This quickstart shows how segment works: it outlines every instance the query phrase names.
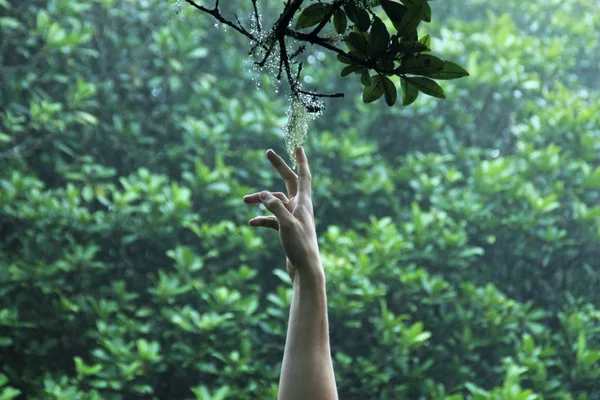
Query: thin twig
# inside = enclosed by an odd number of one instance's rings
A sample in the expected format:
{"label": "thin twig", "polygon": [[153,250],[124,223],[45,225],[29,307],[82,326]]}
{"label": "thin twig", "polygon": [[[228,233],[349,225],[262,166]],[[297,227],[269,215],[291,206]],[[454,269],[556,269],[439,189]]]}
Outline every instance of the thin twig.
{"label": "thin twig", "polygon": [[258,32],[260,33],[262,29],[259,15],[258,11],[257,0],[252,0],[252,1],[254,12],[255,21]]}
{"label": "thin twig", "polygon": [[256,38],[242,26],[235,24],[223,17],[219,10],[218,5],[219,7],[219,1],[217,0],[215,4],[215,8],[209,9],[196,3],[195,1],[191,0],[185,0],[187,3],[200,10],[211,15],[219,21],[226,25],[230,27],[254,41],[256,41]]}

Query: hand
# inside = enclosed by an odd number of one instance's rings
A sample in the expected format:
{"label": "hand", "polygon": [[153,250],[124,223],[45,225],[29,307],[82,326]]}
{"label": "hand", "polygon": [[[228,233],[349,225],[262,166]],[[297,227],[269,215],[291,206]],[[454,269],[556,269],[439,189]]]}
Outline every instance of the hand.
{"label": "hand", "polygon": [[306,273],[314,274],[316,271],[320,276],[322,272],[319,256],[318,244],[314,222],[314,216],[311,195],[311,176],[307,159],[302,147],[298,147],[296,151],[298,175],[292,171],[282,158],[270,149],[266,153],[269,160],[283,178],[289,198],[281,192],[272,193],[267,191],[258,192],[244,196],[244,203],[262,203],[275,216],[259,216],[248,221],[251,226],[272,228],[279,231],[281,243],[287,257],[287,270],[293,282],[296,275]]}

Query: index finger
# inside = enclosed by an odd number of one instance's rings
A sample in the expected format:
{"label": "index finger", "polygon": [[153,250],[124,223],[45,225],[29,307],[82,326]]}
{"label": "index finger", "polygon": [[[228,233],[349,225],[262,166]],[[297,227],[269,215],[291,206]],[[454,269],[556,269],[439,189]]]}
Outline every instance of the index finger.
{"label": "index finger", "polygon": [[271,149],[267,150],[267,156],[272,165],[276,168],[280,175],[283,179],[285,183],[286,188],[288,192],[288,196],[291,197],[296,195],[298,188],[298,176],[290,168],[280,156]]}
{"label": "index finger", "polygon": [[306,155],[302,146],[299,146],[296,150],[296,154],[298,174],[298,193],[303,195],[309,199],[311,198],[311,181],[312,179]]}

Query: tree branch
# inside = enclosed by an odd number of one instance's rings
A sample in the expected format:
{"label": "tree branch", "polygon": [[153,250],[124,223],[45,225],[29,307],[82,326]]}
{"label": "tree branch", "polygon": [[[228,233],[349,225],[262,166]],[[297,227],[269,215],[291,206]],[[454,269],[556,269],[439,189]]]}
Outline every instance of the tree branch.
{"label": "tree branch", "polygon": [[223,17],[218,7],[220,2],[217,0],[213,9],[209,9],[196,3],[195,1],[191,0],[184,0],[189,4],[201,11],[202,11],[211,15],[216,19],[226,25],[230,27],[254,41],[257,39],[241,25],[242,24],[237,25]]}
{"label": "tree branch", "polygon": [[[297,57],[305,50],[306,46],[302,45],[293,53],[289,55],[286,45],[286,37],[290,37],[299,41],[306,42],[317,45],[341,55],[361,65],[373,69],[377,69],[374,63],[359,59],[338,48],[327,39],[317,36],[329,21],[335,12],[343,5],[346,0],[336,0],[324,19],[308,34],[295,31],[289,28],[292,21],[304,2],[304,0],[287,0],[284,4],[284,9],[266,38],[259,38],[243,27],[236,14],[237,23],[230,21],[221,14],[219,7],[219,0],[215,1],[215,5],[212,9],[198,4],[193,0],[186,0],[186,2],[199,10],[212,16],[217,20],[245,36],[256,44],[251,48],[249,54],[254,54],[259,47],[265,50],[261,60],[254,63],[261,67],[265,66],[268,60],[273,54],[275,46],[279,45],[279,70],[276,78],[280,80],[284,72],[293,95],[297,97],[301,94],[314,97],[338,98],[343,97],[343,93],[324,94],[300,89],[302,64],[300,62],[298,70],[294,75],[292,65]],[[257,30],[261,32],[262,28],[258,11],[257,0],[252,0],[253,14]],[[316,111],[314,105],[310,111]],[[306,103],[307,109],[311,108]]]}

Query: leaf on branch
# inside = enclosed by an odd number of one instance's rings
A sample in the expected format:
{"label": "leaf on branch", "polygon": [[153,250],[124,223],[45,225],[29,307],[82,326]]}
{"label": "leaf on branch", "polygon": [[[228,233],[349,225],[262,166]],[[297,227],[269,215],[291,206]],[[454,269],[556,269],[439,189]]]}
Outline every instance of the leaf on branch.
{"label": "leaf on branch", "polygon": [[365,32],[369,29],[371,22],[370,16],[366,10],[358,7],[354,3],[349,3],[344,6],[345,10],[348,18],[353,22],[354,22],[356,26],[360,31]]}
{"label": "leaf on branch", "polygon": [[371,30],[369,34],[369,42],[370,46],[375,53],[379,53],[385,51],[388,47],[390,40],[390,36],[388,31],[385,25],[382,20],[378,16],[374,16],[372,25]]}
{"label": "leaf on branch", "polygon": [[347,25],[347,19],[346,14],[340,7],[334,14],[334,25],[335,29],[338,34],[342,34],[346,31]]}
{"label": "leaf on branch", "polygon": [[328,5],[319,3],[315,3],[307,7],[302,11],[298,17],[295,27],[298,30],[310,27],[316,25],[322,21],[330,10],[332,5]]}
{"label": "leaf on branch", "polygon": [[363,86],[368,86],[372,83],[371,82],[370,74],[367,68],[363,68],[361,74],[361,82]]}
{"label": "leaf on branch", "polygon": [[385,97],[386,102],[388,106],[393,106],[395,103],[397,99],[397,90],[394,83],[387,76],[383,76],[382,78]]}
{"label": "leaf on branch", "polygon": [[457,79],[462,77],[469,76],[469,73],[463,68],[457,64],[449,61],[444,61],[444,65],[443,70],[426,75],[432,78],[444,80]]}
{"label": "leaf on branch", "polygon": [[423,45],[426,46],[427,49],[425,50],[430,50],[431,46],[431,36],[428,34],[427,34],[421,38],[418,42]]}
{"label": "leaf on branch", "polygon": [[419,92],[417,88],[411,84],[404,78],[402,78],[401,81],[401,85],[403,93],[403,106],[406,106],[411,104],[417,99]]}
{"label": "leaf on branch", "polygon": [[338,54],[337,57],[338,61],[345,64],[351,64],[354,62],[351,59],[341,54]]}
{"label": "leaf on branch", "polygon": [[381,75],[375,75],[371,80],[371,84],[365,87],[363,91],[363,102],[368,103],[374,102],[384,95],[384,85],[383,80]]}
{"label": "leaf on branch", "polygon": [[407,7],[401,4],[394,1],[388,0],[382,0],[381,4],[386,14],[390,19],[396,28],[397,29],[397,25],[402,21],[407,11]]}
{"label": "leaf on branch", "polygon": [[442,88],[434,81],[430,79],[422,77],[406,77],[405,79],[410,83],[416,87],[420,91],[427,95],[438,98],[445,98],[445,94]]}
{"label": "leaf on branch", "polygon": [[361,68],[360,66],[356,64],[352,64],[345,67],[341,72],[341,76],[344,77],[360,69]]}
{"label": "leaf on branch", "polygon": [[391,51],[395,53],[395,54],[400,53],[404,55],[412,56],[413,54],[428,50],[427,46],[419,42],[413,41],[403,41],[401,42],[396,39],[392,42]]}
{"label": "leaf on branch", "polygon": [[351,32],[345,39],[346,42],[351,50],[356,50],[363,54],[369,54],[371,53],[369,45],[366,39],[362,34],[355,32]]}
{"label": "leaf on branch", "polygon": [[392,21],[398,32],[399,36],[404,36],[404,34],[415,30],[418,26],[421,20],[428,22],[431,20],[431,9],[427,1],[424,1],[408,6],[400,22],[396,22]]}
{"label": "leaf on branch", "polygon": [[411,57],[404,59],[401,65],[396,71],[398,73],[406,73],[420,75],[425,75],[430,76],[430,74],[442,71],[444,67],[444,60],[434,56],[430,55],[419,55],[415,57]]}

